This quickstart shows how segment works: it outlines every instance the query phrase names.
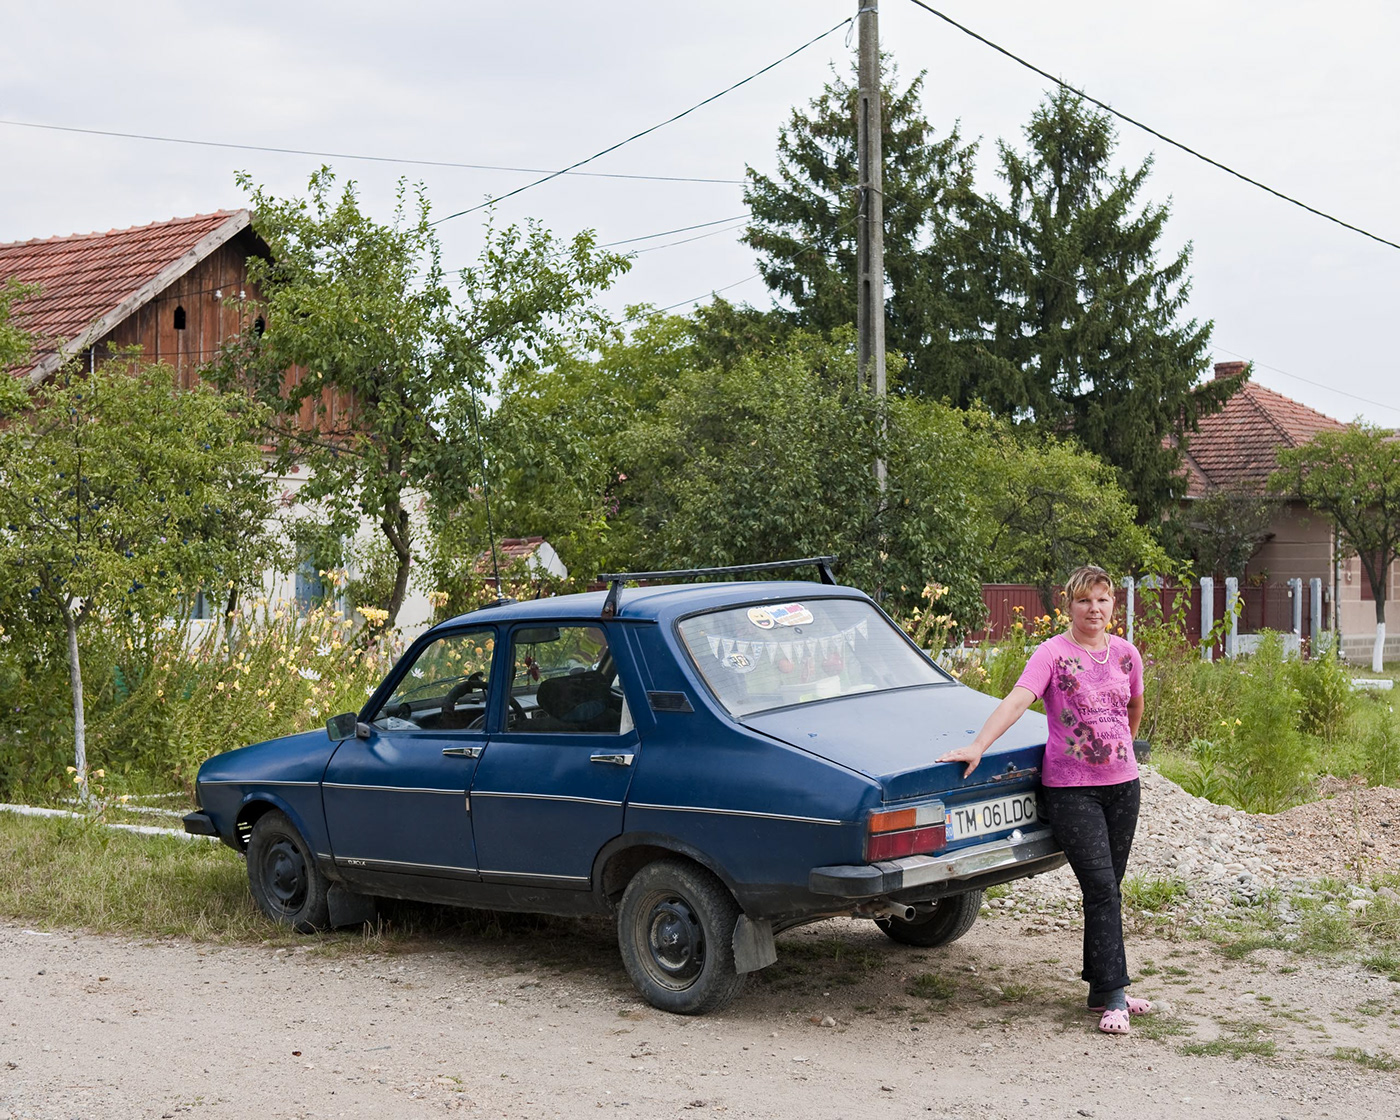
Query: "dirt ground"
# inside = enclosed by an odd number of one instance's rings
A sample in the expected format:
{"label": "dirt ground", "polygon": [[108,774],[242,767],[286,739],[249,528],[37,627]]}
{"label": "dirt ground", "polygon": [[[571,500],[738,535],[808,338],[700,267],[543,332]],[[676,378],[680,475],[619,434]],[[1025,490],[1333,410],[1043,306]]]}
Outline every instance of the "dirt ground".
{"label": "dirt ground", "polygon": [[406,950],[352,937],[275,947],[229,948],[0,927],[0,1117],[64,1120],[95,1117],[430,1117],[450,1112],[486,1117],[842,1117],[871,1113],[984,1120],[1092,1116],[1283,1118],[1400,1115],[1400,1077],[1389,1057],[1400,1054],[1400,986],[1354,966],[1311,961],[1270,950],[1229,961],[1204,942],[1131,938],[1130,959],[1140,978],[1133,991],[1158,1002],[1160,1012],[1122,1039],[1097,1034],[1077,979],[1078,931],[1034,927],[1001,912],[985,915],[961,942],[938,952],[895,946],[868,922],[831,921],[780,936],[778,964],[754,977],[730,1009],[699,1019],[665,1015],[641,1003],[622,973],[611,928],[602,921],[510,920],[482,932],[421,939]]}

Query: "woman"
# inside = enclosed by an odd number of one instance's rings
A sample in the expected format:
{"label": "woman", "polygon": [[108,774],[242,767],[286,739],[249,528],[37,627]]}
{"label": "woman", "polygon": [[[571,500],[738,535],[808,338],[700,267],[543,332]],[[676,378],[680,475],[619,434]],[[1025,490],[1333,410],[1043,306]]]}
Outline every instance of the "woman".
{"label": "woman", "polygon": [[1043,800],[1055,838],[1064,850],[1083,892],[1084,928],[1083,979],[1090,984],[1088,1008],[1102,1013],[1098,1029],[1109,1034],[1129,1033],[1129,1015],[1150,1011],[1149,1001],[1127,997],[1128,976],[1122,931],[1120,887],[1136,828],[1141,793],[1132,743],[1143,713],[1142,661],[1134,645],[1109,632],[1115,605],[1114,583],[1104,569],[1085,565],[1070,575],[1065,588],[1070,620],[1069,631],[1049,638],[1035,650],[1017,683],[971,742],[940,757],[939,762],[964,761],[970,777],[984,753],[1037,699],[1043,699],[1050,729],[1041,774]]}

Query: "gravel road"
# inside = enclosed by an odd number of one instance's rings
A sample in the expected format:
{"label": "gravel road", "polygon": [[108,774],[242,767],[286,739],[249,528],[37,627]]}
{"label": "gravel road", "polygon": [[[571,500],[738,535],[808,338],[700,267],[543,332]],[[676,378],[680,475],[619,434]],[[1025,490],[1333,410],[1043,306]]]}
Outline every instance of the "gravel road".
{"label": "gravel road", "polygon": [[[1065,890],[1062,873],[1026,884],[987,912],[962,942],[933,953],[892,944],[868,922],[831,921],[782,935],[779,964],[757,975],[730,1009],[701,1020],[669,1016],[643,1005],[622,974],[611,929],[604,921],[507,921],[494,933],[427,938],[396,947],[345,935],[284,948],[214,946],[0,926],[0,1117],[64,1120],[98,1117],[424,1117],[455,1113],[481,1117],[696,1116],[842,1118],[874,1111],[960,1120],[1097,1116],[1287,1118],[1400,1116],[1400,1073],[1379,1067],[1400,1054],[1400,986],[1353,965],[1318,962],[1267,949],[1230,961],[1199,940],[1133,936],[1129,956],[1140,977],[1133,993],[1157,1000],[1161,1012],[1126,1038],[1101,1037],[1081,1008],[1076,920],[1046,906]],[[1137,871],[1181,866],[1186,847],[1198,847],[1198,906],[1241,882],[1233,862],[1261,881],[1295,874],[1270,847],[1291,822],[1258,823],[1190,804],[1153,777]],[[1322,815],[1292,820],[1293,830],[1324,827]],[[1218,850],[1193,827],[1209,822]],[[1338,1048],[1369,1063],[1338,1059]]]}

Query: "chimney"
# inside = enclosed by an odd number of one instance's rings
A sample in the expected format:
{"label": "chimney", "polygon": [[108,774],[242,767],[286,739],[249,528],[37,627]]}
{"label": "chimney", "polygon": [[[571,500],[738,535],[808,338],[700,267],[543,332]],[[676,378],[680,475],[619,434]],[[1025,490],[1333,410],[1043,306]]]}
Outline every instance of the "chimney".
{"label": "chimney", "polygon": [[1239,376],[1245,373],[1248,363],[1244,361],[1229,361],[1214,363],[1214,377],[1218,380]]}

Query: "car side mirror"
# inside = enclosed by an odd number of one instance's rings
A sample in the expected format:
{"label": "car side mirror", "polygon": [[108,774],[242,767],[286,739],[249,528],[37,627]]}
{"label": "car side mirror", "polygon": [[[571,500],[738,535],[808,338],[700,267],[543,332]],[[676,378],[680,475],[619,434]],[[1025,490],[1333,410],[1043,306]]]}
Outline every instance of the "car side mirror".
{"label": "car side mirror", "polygon": [[326,726],[328,737],[335,742],[354,737],[368,737],[368,726],[358,722],[358,713],[350,712],[334,716],[328,719]]}

